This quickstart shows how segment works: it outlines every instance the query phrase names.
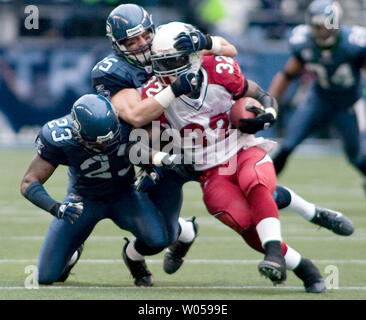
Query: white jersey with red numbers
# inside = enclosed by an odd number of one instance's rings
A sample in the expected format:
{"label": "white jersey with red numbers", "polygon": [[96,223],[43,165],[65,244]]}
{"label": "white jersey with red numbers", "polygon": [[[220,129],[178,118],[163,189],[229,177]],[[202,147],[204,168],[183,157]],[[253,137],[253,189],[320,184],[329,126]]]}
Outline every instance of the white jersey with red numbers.
{"label": "white jersey with red numbers", "polygon": [[[253,135],[242,133],[238,130],[232,128],[229,115],[235,97],[240,97],[245,90],[247,83],[236,61],[230,58],[221,56],[204,56],[201,69],[203,74],[203,82],[200,95],[197,99],[192,99],[185,95],[176,98],[164,113],[165,117],[162,117],[158,120],[167,120],[171,128],[178,130],[181,137],[178,146],[175,138],[174,143],[176,148],[181,146],[186,154],[194,159],[195,169],[201,171],[211,168],[226,162],[240,150],[255,146],[262,148],[267,152],[271,152],[275,147],[276,143],[262,138],[257,138]],[[142,99],[151,97],[165,88],[157,78],[153,77],[141,88]]]}

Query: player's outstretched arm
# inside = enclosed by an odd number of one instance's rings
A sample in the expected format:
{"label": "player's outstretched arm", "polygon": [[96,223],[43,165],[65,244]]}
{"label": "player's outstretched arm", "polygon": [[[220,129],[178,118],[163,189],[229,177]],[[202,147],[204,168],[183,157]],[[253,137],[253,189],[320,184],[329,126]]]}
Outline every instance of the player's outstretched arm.
{"label": "player's outstretched arm", "polygon": [[283,70],[279,71],[274,77],[271,83],[270,87],[268,91],[270,95],[279,100],[283,94],[286,90],[290,84],[292,80],[296,78],[301,74],[303,67],[302,63],[294,57],[290,57],[285,66]]}
{"label": "player's outstretched arm", "polygon": [[141,93],[136,89],[124,89],[118,92],[111,98],[111,102],[115,108],[120,118],[135,127],[141,127],[148,124],[160,116],[170,105],[175,99],[181,95],[196,91],[200,89],[202,83],[202,79],[198,74],[192,73],[184,73],[177,78],[172,84],[165,88],[156,88],[159,92],[154,97],[150,97],[145,99],[141,99]]}
{"label": "player's outstretched arm", "polygon": [[50,197],[44,188],[43,185],[52,175],[56,168],[51,164],[42,158],[37,154],[32,160],[21,182],[21,194],[31,202],[41,208],[51,213],[56,209],[57,205],[57,201],[56,201]]}
{"label": "player's outstretched arm", "polygon": [[56,168],[51,164],[42,158],[38,155],[35,155],[22,179],[21,184],[21,191],[22,195],[25,195],[28,188],[31,184],[36,182],[43,185],[52,175]]}
{"label": "player's outstretched arm", "polygon": [[213,46],[211,50],[205,50],[203,51],[203,55],[213,55],[211,54],[225,56],[233,58],[237,56],[238,53],[236,47],[232,44],[228,42],[225,38],[218,36],[212,36],[213,41],[213,45],[217,40],[218,44],[216,48]]}
{"label": "player's outstretched arm", "polygon": [[183,33],[179,34],[174,45],[174,47],[178,50],[186,51],[190,53],[195,52],[202,51],[202,55],[218,55],[227,56],[233,58],[237,55],[237,50],[234,45],[228,42],[225,38],[218,36],[212,36],[208,34],[203,34],[200,30],[196,29],[188,33]]}
{"label": "player's outstretched arm", "polygon": [[139,91],[136,89],[123,89],[115,94],[111,99],[111,103],[115,108],[117,112],[119,117],[128,123],[138,128],[143,126],[149,123],[153,120],[157,118],[164,112],[164,108],[153,98],[149,98],[142,100]]}
{"label": "player's outstretched arm", "polygon": [[25,174],[21,182],[21,191],[22,195],[35,205],[48,212],[59,219],[66,218],[68,222],[72,224],[81,214],[83,210],[83,204],[80,202],[76,203],[66,202],[62,204],[59,203],[51,197],[49,195],[43,186],[43,185],[52,175],[56,168],[37,154],[32,160],[30,165]]}

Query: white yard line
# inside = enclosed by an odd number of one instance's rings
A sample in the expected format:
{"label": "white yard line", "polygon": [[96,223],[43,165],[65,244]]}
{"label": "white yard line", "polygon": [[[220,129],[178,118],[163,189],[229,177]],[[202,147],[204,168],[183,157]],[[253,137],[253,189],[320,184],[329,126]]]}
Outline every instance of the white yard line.
{"label": "white yard line", "polygon": [[[316,235],[317,230],[310,230],[298,229],[298,231],[294,230],[288,233],[284,232],[283,235],[285,241],[297,241],[314,242],[318,241],[323,242],[337,242],[341,241],[348,242],[366,242],[366,233],[363,232],[358,234],[355,234],[350,237],[340,237],[335,235],[331,233]],[[215,242],[219,241],[230,242],[242,242],[241,238],[237,236],[217,236],[213,237],[209,236],[204,236],[200,235],[197,239],[197,242],[203,243],[208,242]],[[9,240],[12,241],[31,241],[40,242],[44,241],[45,236],[0,236],[0,240],[3,241]],[[86,241],[95,241],[99,242],[103,241],[110,242],[119,242],[123,240],[124,235],[119,236],[90,236]],[[292,233],[298,233],[295,235]]]}
{"label": "white yard line", "polygon": [[[40,286],[38,290],[55,290],[75,289],[79,290],[81,289],[108,290],[119,290],[123,289],[142,290],[164,290],[168,289],[191,290],[237,290],[254,289],[279,290],[299,290],[303,291],[305,289],[301,286],[261,286],[163,286],[159,287],[157,286],[149,288],[138,288],[135,286]],[[349,287],[340,287],[336,289],[329,289],[327,290],[344,291],[349,290],[353,291],[358,290],[366,290],[366,286],[351,286]],[[0,286],[0,290],[31,290],[21,286]],[[37,290],[33,288],[32,290]]]}
{"label": "white yard line", "polygon": [[[244,260],[236,259],[238,260],[230,259],[186,259],[184,264],[245,264],[257,264],[262,260],[255,260],[257,259],[249,260]],[[323,260],[311,260],[315,263],[324,264],[366,264],[366,260],[358,259],[325,259]],[[78,263],[85,264],[118,264],[122,263],[122,259],[80,259]],[[39,261],[36,259],[1,259],[0,264],[11,263],[20,263],[18,264],[27,263],[36,263]],[[161,259],[146,259],[147,263],[161,263],[164,261]]]}

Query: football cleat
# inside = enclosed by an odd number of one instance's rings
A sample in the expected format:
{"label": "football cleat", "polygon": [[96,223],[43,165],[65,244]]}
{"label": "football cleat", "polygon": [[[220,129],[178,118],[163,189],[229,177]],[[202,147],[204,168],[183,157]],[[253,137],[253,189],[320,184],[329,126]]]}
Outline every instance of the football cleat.
{"label": "football cleat", "polygon": [[315,224],[328,229],[339,235],[346,236],[351,235],[354,231],[354,227],[352,221],[341,213],[326,208],[316,207],[316,213],[313,219],[309,221]]}
{"label": "football cleat", "polygon": [[171,274],[175,273],[182,265],[184,261],[184,257],[185,257],[189,249],[192,245],[197,237],[198,231],[198,225],[196,221],[195,222],[196,217],[192,217],[191,221],[194,229],[195,235],[192,241],[188,243],[185,243],[179,240],[178,240],[169,247],[168,246],[167,251],[164,256],[163,268],[166,273]]}
{"label": "football cleat", "polygon": [[294,269],[294,273],[303,281],[306,292],[311,293],[324,293],[326,290],[325,282],[318,269],[309,259],[302,258],[300,263],[298,267]]}
{"label": "football cleat", "polygon": [[265,248],[266,248],[266,252],[264,260],[259,263],[258,268],[260,274],[267,278],[268,278],[272,281],[273,285],[281,284],[285,282],[287,277],[286,272],[286,263],[283,255],[281,249],[280,243],[276,241],[271,243],[266,243]]}
{"label": "football cleat", "polygon": [[56,282],[65,282],[68,277],[69,277],[71,270],[76,264],[80,258],[82,252],[84,247],[84,244],[81,244],[80,246],[70,259],[65,270],[61,275]]}
{"label": "football cleat", "polygon": [[153,286],[153,277],[146,264],[145,260],[140,261],[136,261],[132,260],[127,256],[126,251],[129,242],[126,238],[127,241],[122,251],[122,257],[125,263],[134,279],[134,284],[139,287],[149,287]]}

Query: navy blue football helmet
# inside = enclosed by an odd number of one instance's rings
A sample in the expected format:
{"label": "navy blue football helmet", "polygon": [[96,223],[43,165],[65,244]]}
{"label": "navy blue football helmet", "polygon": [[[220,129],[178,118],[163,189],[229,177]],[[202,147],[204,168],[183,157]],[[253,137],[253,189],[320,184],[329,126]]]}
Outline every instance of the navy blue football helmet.
{"label": "navy blue football helmet", "polygon": [[330,47],[334,45],[337,41],[341,26],[343,12],[341,7],[338,2],[330,0],[314,0],[309,6],[305,14],[305,19],[306,23],[310,26],[312,36],[316,44],[321,47]]}
{"label": "navy blue football helmet", "polygon": [[[130,59],[134,63],[144,66],[150,63],[150,50],[151,44],[155,31],[155,27],[150,14],[143,8],[134,4],[122,4],[114,9],[108,16],[106,24],[106,35],[112,42],[112,46],[116,54]],[[147,45],[136,50],[127,50],[124,44],[125,40],[135,37],[144,33],[145,31],[149,31],[151,34],[151,39]]]}
{"label": "navy blue football helmet", "polygon": [[89,151],[93,153],[111,153],[118,147],[121,140],[120,133],[120,125],[118,117],[111,103],[105,97],[95,94],[86,94],[79,98],[74,104],[71,110],[71,115],[73,123],[73,127],[79,142]]}

